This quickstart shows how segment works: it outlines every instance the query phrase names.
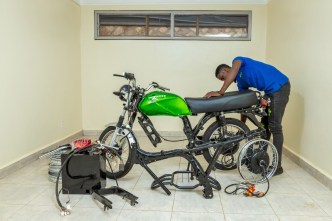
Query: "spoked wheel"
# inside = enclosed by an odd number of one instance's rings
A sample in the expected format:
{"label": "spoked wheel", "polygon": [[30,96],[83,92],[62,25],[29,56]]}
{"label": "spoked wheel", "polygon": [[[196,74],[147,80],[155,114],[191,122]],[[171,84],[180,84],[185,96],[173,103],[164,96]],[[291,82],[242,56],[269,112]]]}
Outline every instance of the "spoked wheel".
{"label": "spoked wheel", "polygon": [[[230,118],[226,118],[226,130],[227,130],[226,134],[223,134],[221,126],[219,122],[215,122],[208,127],[203,136],[203,142],[207,142],[220,140],[221,138],[225,138],[237,135],[240,135],[250,131],[247,125],[246,125],[241,121],[236,119]],[[246,141],[246,139],[236,144],[232,144],[226,148],[220,155],[217,160],[215,164],[215,168],[222,170],[231,170],[237,168],[237,162],[239,147],[243,145]],[[216,150],[215,147],[213,147],[203,150],[203,155],[207,162],[211,162],[214,154]]]}
{"label": "spoked wheel", "polygon": [[272,177],[277,168],[278,160],[278,154],[276,149],[274,145],[270,142],[264,139],[255,139],[248,142],[241,148],[238,159],[238,169],[240,174],[243,179],[248,181],[252,183],[262,183],[266,182],[266,178],[269,179]]}
{"label": "spoked wheel", "polygon": [[[106,174],[108,178],[112,179],[116,178],[120,178],[124,176],[130,171],[133,166],[134,162],[135,153],[133,153],[133,149],[130,147],[130,143],[127,137],[121,134],[116,137],[115,141],[116,145],[119,149],[116,154],[111,152],[107,153],[106,154],[106,158],[109,160],[106,160]],[[107,145],[110,145],[113,136],[115,131],[115,127],[114,126],[110,126],[105,129],[100,136],[99,139],[100,142]],[[124,170],[120,170],[121,159],[117,156],[120,155],[124,165]]]}

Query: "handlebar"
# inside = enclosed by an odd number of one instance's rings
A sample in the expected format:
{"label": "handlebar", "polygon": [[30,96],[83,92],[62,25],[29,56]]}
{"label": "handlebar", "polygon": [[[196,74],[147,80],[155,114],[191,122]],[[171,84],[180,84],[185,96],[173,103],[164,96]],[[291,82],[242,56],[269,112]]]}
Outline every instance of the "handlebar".
{"label": "handlebar", "polygon": [[125,79],[131,80],[135,79],[135,77],[133,73],[124,72],[124,73],[120,75],[121,74],[113,74],[113,76],[127,78]]}
{"label": "handlebar", "polygon": [[[136,86],[136,82],[135,75],[133,73],[125,72],[122,74],[113,74],[113,76],[118,77],[126,78],[126,79],[131,81],[132,79],[133,81],[133,86]],[[152,82],[145,90],[147,91],[151,89],[151,87],[157,88],[163,91],[170,91],[170,89],[162,86],[155,82]],[[120,95],[118,94],[114,94],[118,96]]]}
{"label": "handlebar", "polygon": [[155,88],[158,88],[164,91],[170,91],[170,89],[162,86],[155,82],[151,82],[153,83],[149,84]]}

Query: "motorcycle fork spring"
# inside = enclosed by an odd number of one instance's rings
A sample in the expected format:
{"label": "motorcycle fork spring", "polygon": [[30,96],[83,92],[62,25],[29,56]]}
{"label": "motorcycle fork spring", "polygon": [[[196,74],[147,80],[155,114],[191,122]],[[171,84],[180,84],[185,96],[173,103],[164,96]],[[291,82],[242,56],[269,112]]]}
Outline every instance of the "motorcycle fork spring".
{"label": "motorcycle fork spring", "polygon": [[222,111],[221,113],[218,117],[217,115],[217,121],[219,121],[221,128],[221,132],[220,130],[221,135],[226,135],[227,133],[226,119],[224,114]]}

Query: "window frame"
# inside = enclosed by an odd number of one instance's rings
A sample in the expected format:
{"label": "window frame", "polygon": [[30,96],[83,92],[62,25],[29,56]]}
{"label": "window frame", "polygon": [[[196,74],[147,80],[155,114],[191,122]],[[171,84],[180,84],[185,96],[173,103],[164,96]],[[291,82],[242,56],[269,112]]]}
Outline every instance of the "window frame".
{"label": "window frame", "polygon": [[[251,41],[252,25],[252,10],[94,10],[94,17],[95,18],[94,25],[94,36],[95,40],[193,40],[216,41]],[[209,37],[205,36],[185,37],[179,37],[175,36],[175,21],[174,19],[175,15],[243,15],[248,16],[248,27],[247,25],[248,33],[248,37]],[[149,16],[158,15],[170,15],[170,36],[107,36],[99,36],[99,15],[126,15],[130,16],[139,15],[145,15]]]}

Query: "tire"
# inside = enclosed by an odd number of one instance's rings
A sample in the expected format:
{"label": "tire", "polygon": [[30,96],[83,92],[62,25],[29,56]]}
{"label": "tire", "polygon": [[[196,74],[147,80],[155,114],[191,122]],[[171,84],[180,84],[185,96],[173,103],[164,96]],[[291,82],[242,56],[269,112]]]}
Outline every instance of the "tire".
{"label": "tire", "polygon": [[[222,170],[231,170],[237,168],[237,164],[238,152],[240,148],[242,142],[243,144],[247,141],[245,139],[237,144],[230,148],[219,156],[215,164],[215,168]],[[246,124],[241,121],[237,119],[230,118],[226,118],[227,136],[237,135],[236,134],[249,132],[250,130]],[[221,127],[220,122],[216,121],[210,125],[205,132],[203,136],[203,143],[209,142],[212,140],[219,139],[222,135]],[[211,147],[203,150],[203,156],[207,162],[211,162],[215,151],[215,147]]]}
{"label": "tire", "polygon": [[[118,136],[116,139],[116,143],[119,147],[121,146],[120,150],[118,152],[122,159],[124,164],[124,170],[122,171],[119,170],[119,157],[118,157],[114,154],[106,154],[106,173],[107,177],[111,179],[115,179],[123,177],[131,170],[134,164],[135,151],[131,146],[129,141],[127,137],[122,136]],[[108,144],[109,145],[113,136],[114,132],[116,128],[115,126],[109,126],[102,132],[99,138],[99,141],[104,144]],[[112,167],[111,169],[109,163],[110,163]]]}

